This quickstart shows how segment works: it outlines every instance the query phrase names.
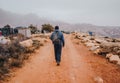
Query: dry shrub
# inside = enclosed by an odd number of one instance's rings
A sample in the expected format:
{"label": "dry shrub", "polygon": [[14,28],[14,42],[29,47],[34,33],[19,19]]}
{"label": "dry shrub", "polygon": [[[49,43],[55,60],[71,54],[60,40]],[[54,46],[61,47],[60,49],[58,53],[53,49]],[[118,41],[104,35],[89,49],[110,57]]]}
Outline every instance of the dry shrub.
{"label": "dry shrub", "polygon": [[40,46],[40,41],[36,40],[33,40],[33,45],[35,48],[36,49],[40,47],[41,45]]}
{"label": "dry shrub", "polygon": [[[9,73],[9,69],[12,67],[20,67],[22,64],[24,59],[25,58],[21,55],[26,52],[26,49],[19,44],[18,41],[12,41],[11,44],[7,45],[0,45],[0,75],[6,75],[4,74]],[[4,76],[2,76],[1,78],[2,80]]]}
{"label": "dry shrub", "polygon": [[32,47],[28,48],[24,47],[20,45],[18,40],[12,40],[12,42],[10,44],[6,45],[1,45],[0,43],[0,80],[5,80],[3,79],[7,77],[5,77],[8,72],[9,74],[10,69],[14,67],[22,67],[22,65],[24,62],[24,60],[28,59],[30,55],[29,53],[35,52],[33,51],[41,46],[41,45],[39,41],[35,40],[33,40],[33,44]]}
{"label": "dry shrub", "polygon": [[17,59],[19,60],[15,59],[12,59],[12,61],[10,65],[16,67],[21,67],[22,66],[23,60]]}

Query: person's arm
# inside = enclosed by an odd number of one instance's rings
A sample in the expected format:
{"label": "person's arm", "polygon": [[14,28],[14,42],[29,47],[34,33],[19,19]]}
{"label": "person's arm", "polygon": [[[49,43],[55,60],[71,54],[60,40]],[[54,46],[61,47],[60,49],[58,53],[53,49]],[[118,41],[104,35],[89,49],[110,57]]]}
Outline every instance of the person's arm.
{"label": "person's arm", "polygon": [[53,32],[50,37],[50,38],[53,44]]}
{"label": "person's arm", "polygon": [[53,38],[53,32],[50,37],[51,41]]}
{"label": "person's arm", "polygon": [[65,45],[64,35],[62,33],[62,38],[63,48]]}

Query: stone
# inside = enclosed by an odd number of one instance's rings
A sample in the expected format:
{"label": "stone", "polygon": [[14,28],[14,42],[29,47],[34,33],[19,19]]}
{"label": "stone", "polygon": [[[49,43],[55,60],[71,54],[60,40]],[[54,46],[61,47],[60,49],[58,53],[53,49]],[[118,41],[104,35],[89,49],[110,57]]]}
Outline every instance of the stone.
{"label": "stone", "polygon": [[120,59],[118,55],[111,55],[113,56],[109,57],[109,61],[113,63],[117,64]]}
{"label": "stone", "polygon": [[98,76],[94,78],[94,81],[97,83],[104,83],[102,78]]}
{"label": "stone", "polygon": [[96,43],[102,44],[101,43],[104,41],[101,39],[95,39]]}
{"label": "stone", "polygon": [[90,43],[88,42],[84,44],[89,47],[91,47],[96,45],[94,43]]}
{"label": "stone", "polygon": [[120,59],[117,64],[120,65]]}
{"label": "stone", "polygon": [[93,51],[99,48],[99,46],[93,46],[88,50]]}
{"label": "stone", "polygon": [[30,38],[29,40],[27,40],[20,42],[20,46],[21,45],[24,47],[28,47],[26,48],[32,47],[33,42]]}
{"label": "stone", "polygon": [[11,40],[10,39],[3,36],[0,36],[0,44],[10,44],[11,42]]}
{"label": "stone", "polygon": [[110,53],[106,55],[107,60],[108,59],[114,54]]}
{"label": "stone", "polygon": [[101,49],[96,49],[93,53],[95,54],[99,54],[101,51]]}

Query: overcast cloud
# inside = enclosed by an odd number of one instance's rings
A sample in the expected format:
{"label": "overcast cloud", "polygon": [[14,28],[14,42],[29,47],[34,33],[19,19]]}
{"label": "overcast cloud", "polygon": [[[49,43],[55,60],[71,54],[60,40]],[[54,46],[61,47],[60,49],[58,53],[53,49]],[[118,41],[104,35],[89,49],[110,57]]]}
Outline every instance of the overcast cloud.
{"label": "overcast cloud", "polygon": [[39,15],[41,17],[42,17],[54,20],[58,20],[70,23],[90,23],[98,25],[119,25],[120,27],[120,0],[0,0],[0,8],[3,8],[1,9],[6,10],[15,13],[22,14],[26,14],[33,13]]}

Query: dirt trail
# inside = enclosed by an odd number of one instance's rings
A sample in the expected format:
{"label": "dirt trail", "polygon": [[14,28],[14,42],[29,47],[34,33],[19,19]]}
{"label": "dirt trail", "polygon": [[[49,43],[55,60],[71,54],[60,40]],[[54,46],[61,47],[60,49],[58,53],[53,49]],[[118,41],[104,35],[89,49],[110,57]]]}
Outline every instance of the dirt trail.
{"label": "dirt trail", "polygon": [[[78,46],[73,43],[73,41],[71,41],[71,37],[67,35],[65,35],[66,43],[65,47],[63,48],[62,57],[61,65],[57,67],[54,58],[54,53],[52,43],[48,43],[44,46],[39,49],[36,54],[32,56],[32,57],[29,62],[25,64],[25,66],[17,71],[15,77],[14,77],[7,83],[95,83],[93,79],[97,76],[96,75],[95,71],[93,71],[95,68],[94,64],[87,59],[89,58],[86,58],[86,55],[91,55],[91,54],[84,46],[80,45]],[[99,56],[98,58],[100,58]],[[92,67],[91,65],[92,63]],[[100,73],[99,75],[101,75]]]}

